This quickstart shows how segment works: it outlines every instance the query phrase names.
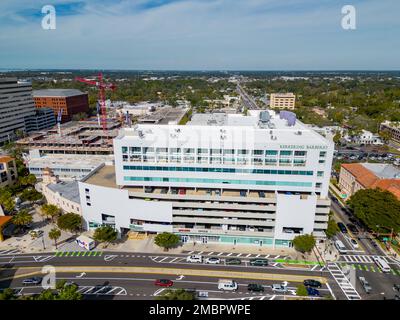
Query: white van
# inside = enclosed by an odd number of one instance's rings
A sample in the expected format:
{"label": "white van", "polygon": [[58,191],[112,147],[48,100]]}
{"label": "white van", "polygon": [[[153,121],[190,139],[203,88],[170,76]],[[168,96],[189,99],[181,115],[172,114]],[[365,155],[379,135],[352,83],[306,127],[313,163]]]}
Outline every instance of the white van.
{"label": "white van", "polygon": [[380,257],[373,257],[373,259],[376,264],[382,271],[383,272],[387,273],[391,271],[391,269],[389,265],[385,260]]}
{"label": "white van", "polygon": [[236,282],[232,280],[222,279],[218,281],[218,288],[219,290],[230,291],[236,291],[238,288],[238,286]]}
{"label": "white van", "polygon": [[201,255],[190,255],[192,256],[188,256],[186,259],[187,262],[196,263],[202,263],[203,260]]}
{"label": "white van", "polygon": [[82,247],[86,249],[87,250],[92,250],[95,246],[95,240],[92,239],[86,236],[80,235],[82,236],[77,237],[76,240],[77,244]]}
{"label": "white van", "polygon": [[334,244],[335,244],[335,246],[339,252],[339,253],[343,254],[347,252],[347,250],[343,243],[339,240],[336,240]]}

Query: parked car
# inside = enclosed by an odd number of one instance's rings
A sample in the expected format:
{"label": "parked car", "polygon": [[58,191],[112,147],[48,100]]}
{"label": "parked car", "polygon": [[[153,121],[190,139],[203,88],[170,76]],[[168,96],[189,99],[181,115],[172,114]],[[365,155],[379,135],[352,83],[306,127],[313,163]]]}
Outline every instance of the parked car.
{"label": "parked car", "polygon": [[218,283],[218,288],[219,290],[228,291],[235,291],[239,288],[238,287],[237,283],[233,280],[224,279],[220,279]]}
{"label": "parked car", "polygon": [[250,283],[252,284],[248,284],[248,288],[247,286],[248,291],[255,292],[264,292],[264,287],[262,285],[258,284]]}
{"label": "parked car", "polygon": [[229,258],[225,260],[225,264],[228,265],[239,265],[241,264],[241,260],[237,258]]}
{"label": "parked car", "polygon": [[337,224],[339,228],[342,233],[348,233],[348,231],[346,227],[342,222],[338,222]]}
{"label": "parked car", "polygon": [[180,188],[178,193],[180,194],[178,195],[185,195],[186,193],[186,189],[182,188]]}
{"label": "parked car", "polygon": [[32,278],[27,278],[22,281],[22,284],[25,285],[38,285],[42,282],[42,278],[40,277],[30,277]]}
{"label": "parked car", "polygon": [[312,287],[321,288],[322,286],[321,282],[318,281],[313,279],[307,279],[303,281],[304,286],[308,287]]}
{"label": "parked car", "polygon": [[260,198],[265,198],[265,192],[263,191],[259,191],[258,194]]}
{"label": "parked car", "polygon": [[242,197],[246,197],[247,196],[247,192],[243,190],[240,191],[240,196]]}
{"label": "parked car", "polygon": [[160,193],[163,194],[167,194],[168,193],[168,189],[166,188],[162,188]]}
{"label": "parked car", "polygon": [[165,287],[169,287],[173,286],[173,281],[172,281],[168,279],[157,279],[154,284],[157,286]]}
{"label": "parked car", "polygon": [[357,234],[359,231],[357,227],[353,224],[347,224],[347,227],[352,233]]}
{"label": "parked car", "polygon": [[287,291],[287,286],[285,286],[282,284],[274,284],[271,286],[273,291],[276,292],[282,292],[282,293]]}
{"label": "parked car", "polygon": [[205,261],[206,264],[220,264],[220,260],[221,262],[220,258],[214,257],[208,257],[210,258],[206,258]]}
{"label": "parked car", "polygon": [[350,239],[350,242],[354,249],[358,249],[359,247],[358,242],[354,239]]}
{"label": "parked car", "polygon": [[175,188],[171,188],[171,194],[175,194],[174,195],[178,194],[178,190]]}
{"label": "parked car", "polygon": [[320,295],[318,290],[312,287],[306,287],[308,295],[311,296],[318,296]]}
{"label": "parked car", "polygon": [[368,282],[365,278],[360,276],[359,278],[358,278],[365,292],[368,294],[372,291],[372,288]]}
{"label": "parked car", "polygon": [[196,263],[202,263],[203,259],[201,255],[191,255],[190,257],[189,255],[186,259],[187,262]]}
{"label": "parked car", "polygon": [[268,260],[266,259],[251,259],[249,263],[250,263],[251,266],[267,266],[268,264]]}
{"label": "parked car", "polygon": [[215,189],[215,195],[217,196],[221,196],[221,190],[217,189],[216,191]]}
{"label": "parked car", "polygon": [[399,292],[400,292],[400,284],[394,284],[393,286],[393,290]]}
{"label": "parked car", "polygon": [[145,191],[144,189],[145,193],[152,193],[154,189],[153,187],[145,186]]}

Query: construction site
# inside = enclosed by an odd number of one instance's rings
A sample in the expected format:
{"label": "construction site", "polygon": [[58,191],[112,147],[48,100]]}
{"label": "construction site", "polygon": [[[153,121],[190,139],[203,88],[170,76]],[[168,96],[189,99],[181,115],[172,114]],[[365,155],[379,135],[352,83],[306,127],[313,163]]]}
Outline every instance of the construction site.
{"label": "construction site", "polygon": [[59,128],[55,127],[47,131],[39,132],[17,141],[17,145],[26,150],[31,149],[39,150],[40,155],[49,154],[91,154],[102,155],[113,154],[113,145],[112,141],[118,134],[118,130],[121,126],[121,122],[107,118],[106,130],[101,126],[95,118],[94,120],[71,122],[61,125]]}

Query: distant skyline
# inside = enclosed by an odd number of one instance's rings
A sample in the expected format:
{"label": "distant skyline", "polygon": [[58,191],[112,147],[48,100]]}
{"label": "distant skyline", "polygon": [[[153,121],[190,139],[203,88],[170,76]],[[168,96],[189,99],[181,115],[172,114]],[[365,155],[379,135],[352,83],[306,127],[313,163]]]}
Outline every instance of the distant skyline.
{"label": "distant skyline", "polygon": [[[0,69],[106,69],[125,70],[269,70],[273,71],[320,70],[400,70],[400,0],[177,0],[0,0]],[[349,4],[355,6],[357,14],[357,30],[345,30],[341,28],[342,6]],[[54,5],[57,12],[57,30],[45,30],[41,29],[42,7],[49,4]]]}

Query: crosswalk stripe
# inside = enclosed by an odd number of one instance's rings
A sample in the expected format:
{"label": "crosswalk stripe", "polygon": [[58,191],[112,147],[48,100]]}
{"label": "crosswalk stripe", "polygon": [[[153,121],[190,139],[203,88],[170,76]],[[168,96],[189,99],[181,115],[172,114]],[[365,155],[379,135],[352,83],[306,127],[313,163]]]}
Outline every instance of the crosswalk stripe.
{"label": "crosswalk stripe", "polygon": [[209,256],[213,254],[215,252],[211,252],[207,254]]}
{"label": "crosswalk stripe", "polygon": [[221,256],[223,253],[224,252],[220,252],[217,256]]}
{"label": "crosswalk stripe", "polygon": [[265,255],[265,258],[267,258],[271,255],[267,254],[269,255]]}

